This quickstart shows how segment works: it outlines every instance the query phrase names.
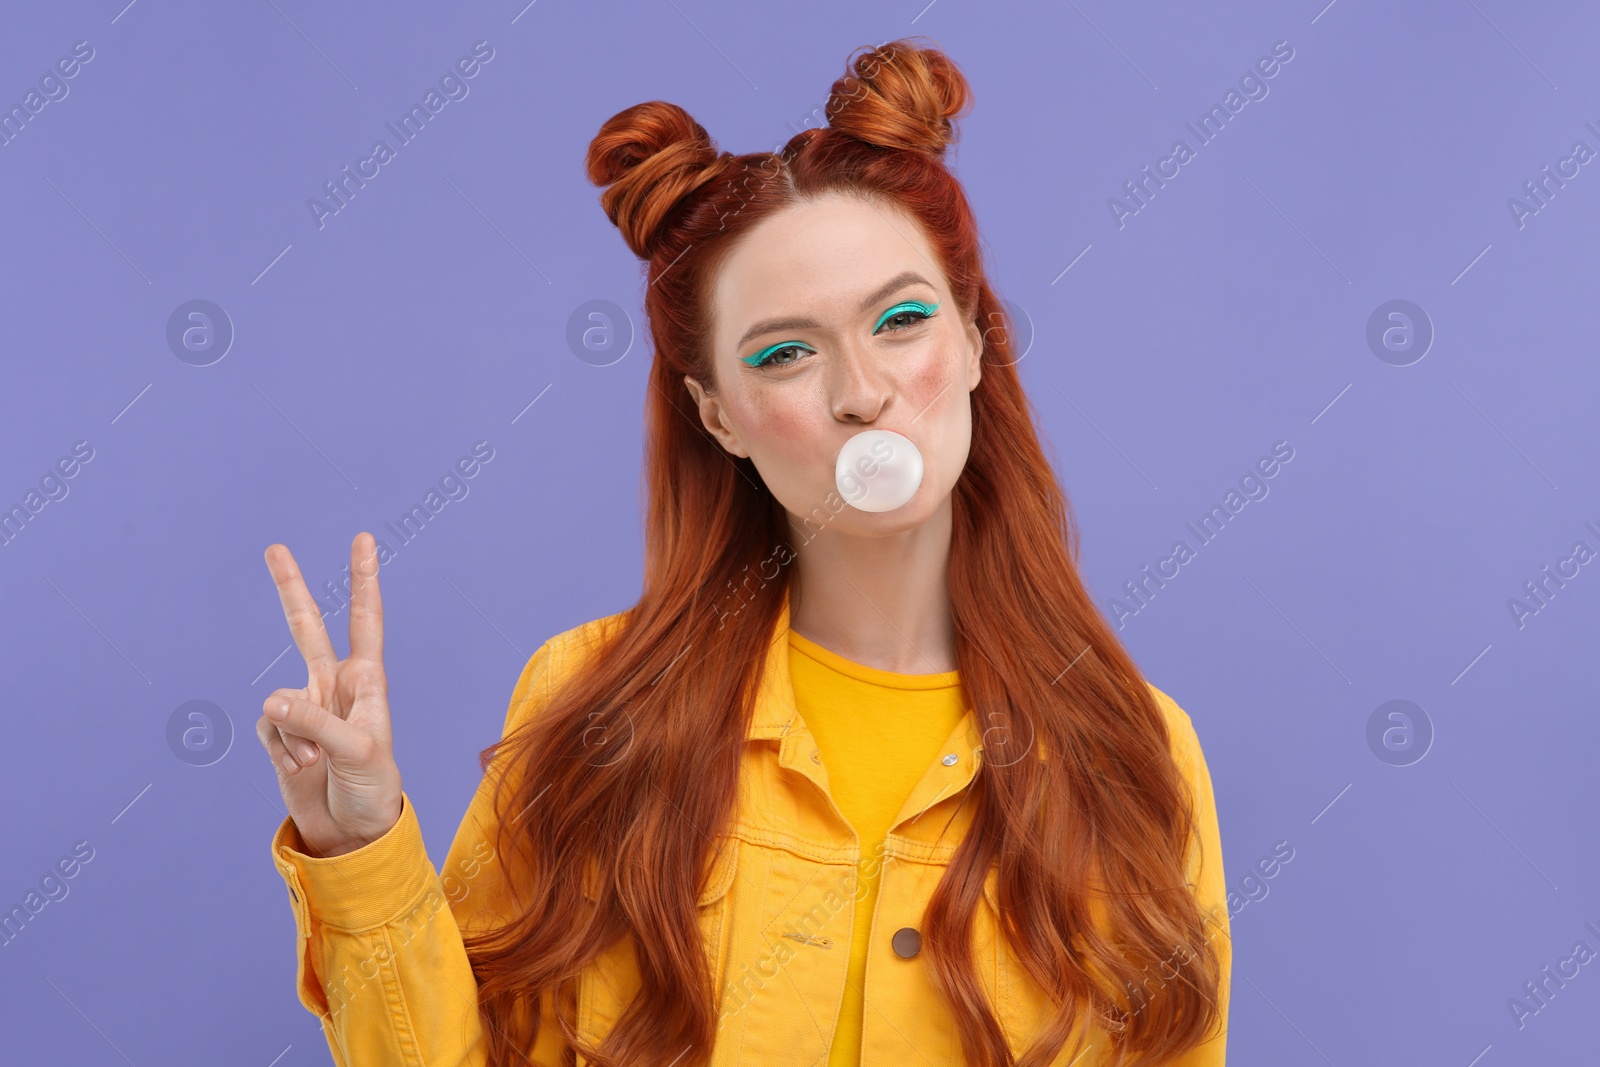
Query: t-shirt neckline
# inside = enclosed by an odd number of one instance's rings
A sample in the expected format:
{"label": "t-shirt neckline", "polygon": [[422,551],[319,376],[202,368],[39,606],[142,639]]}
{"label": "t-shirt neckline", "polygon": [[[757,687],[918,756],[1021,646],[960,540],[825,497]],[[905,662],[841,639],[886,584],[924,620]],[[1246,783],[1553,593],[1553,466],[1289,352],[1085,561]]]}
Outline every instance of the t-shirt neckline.
{"label": "t-shirt neckline", "polygon": [[789,629],[789,647],[816,661],[825,667],[858,681],[883,687],[910,690],[931,690],[949,688],[960,684],[960,671],[954,671],[923,674],[912,674],[887,671],[855,662]]}

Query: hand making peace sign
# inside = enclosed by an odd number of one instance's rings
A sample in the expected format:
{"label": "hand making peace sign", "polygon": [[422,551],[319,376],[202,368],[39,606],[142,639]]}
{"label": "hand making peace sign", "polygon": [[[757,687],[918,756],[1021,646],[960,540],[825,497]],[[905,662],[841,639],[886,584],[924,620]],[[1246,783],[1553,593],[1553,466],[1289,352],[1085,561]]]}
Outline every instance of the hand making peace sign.
{"label": "hand making peace sign", "polygon": [[308,681],[304,689],[278,688],[265,699],[256,734],[270,754],[287,808],[304,842],[319,856],[334,856],[353,851],[382,837],[400,819],[402,799],[400,771],[393,757],[390,717],[383,664],[382,608],[378,580],[379,563],[373,536],[363,531],[351,543],[350,656],[338,661],[318,609],[292,555],[284,544],[272,544],[265,553],[293,639],[307,666]]}

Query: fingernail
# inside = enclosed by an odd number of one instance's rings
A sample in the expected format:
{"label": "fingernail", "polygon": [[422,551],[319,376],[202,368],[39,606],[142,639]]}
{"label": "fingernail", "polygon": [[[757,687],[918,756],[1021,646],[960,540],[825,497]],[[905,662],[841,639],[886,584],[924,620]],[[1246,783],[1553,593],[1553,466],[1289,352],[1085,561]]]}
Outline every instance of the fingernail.
{"label": "fingernail", "polygon": [[285,702],[280,704],[269,705],[266,710],[267,714],[275,719],[282,719],[287,716],[289,709],[289,704]]}
{"label": "fingernail", "polygon": [[311,762],[315,756],[315,750],[309,743],[301,743],[296,750],[296,754],[302,764]]}
{"label": "fingernail", "polygon": [[298,765],[287,752],[281,758],[280,762],[286,771],[292,773],[298,770]]}

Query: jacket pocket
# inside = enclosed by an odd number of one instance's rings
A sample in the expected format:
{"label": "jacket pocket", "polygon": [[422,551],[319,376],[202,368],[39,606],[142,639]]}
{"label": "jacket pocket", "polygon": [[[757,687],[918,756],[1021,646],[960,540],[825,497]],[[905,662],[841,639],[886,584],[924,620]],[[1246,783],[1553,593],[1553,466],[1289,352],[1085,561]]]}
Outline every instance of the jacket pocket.
{"label": "jacket pocket", "polygon": [[[640,986],[638,963],[631,938],[624,938],[606,950],[579,976],[576,1024],[580,1035],[586,1042],[598,1044],[616,1023]],[[729,950],[729,897],[738,873],[738,854],[742,844],[736,837],[723,837],[719,854],[709,862],[705,883],[697,899],[696,918],[713,980],[713,990],[720,993],[725,979]],[[591,901],[596,899],[592,879],[586,879],[584,891]]]}
{"label": "jacket pocket", "polygon": [[985,878],[981,900],[973,921],[974,957],[985,992],[1014,1054],[1020,1051],[1018,1030],[1019,1024],[1015,986],[1017,982],[1015,960],[1011,958],[1001,929],[997,890],[998,867],[991,867]]}
{"label": "jacket pocket", "polygon": [[[991,1004],[1014,1056],[1020,1056],[1033,1042],[1037,1030],[1047,1017],[1043,992],[1024,968],[1003,933],[998,895],[998,867],[991,867],[984,882],[982,903],[975,918],[976,960],[989,971],[984,977]],[[1052,1061],[1052,1065],[1070,1063],[1070,1057],[1063,1055]],[[1081,1059],[1072,1067],[1089,1067]]]}
{"label": "jacket pocket", "polygon": [[[1020,1057],[1033,1043],[1055,1009],[1048,996],[1023,966],[1001,931],[997,886],[997,868],[991,868],[985,881],[982,901],[974,920],[975,958],[984,975],[986,991],[1014,1057]],[[1104,1033],[1097,1028],[1089,1036],[1086,1048],[1078,1046],[1076,1038],[1070,1038],[1050,1063],[1050,1067],[1097,1067],[1106,1062],[1109,1049]]]}
{"label": "jacket pocket", "polygon": [[738,874],[738,854],[742,845],[738,838],[726,837],[721,840],[720,852],[711,861],[706,883],[699,897],[697,909],[702,941],[709,960],[714,994],[720,997],[726,978],[727,963],[730,952],[730,915],[729,898]]}

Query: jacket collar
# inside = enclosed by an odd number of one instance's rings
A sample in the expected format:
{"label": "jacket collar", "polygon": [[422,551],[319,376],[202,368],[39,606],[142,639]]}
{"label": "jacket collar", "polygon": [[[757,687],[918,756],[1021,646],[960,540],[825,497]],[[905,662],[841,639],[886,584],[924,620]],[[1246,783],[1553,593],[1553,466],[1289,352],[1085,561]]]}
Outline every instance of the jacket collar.
{"label": "jacket collar", "polygon": [[[779,740],[779,765],[811,779],[826,792],[826,772],[810,758],[814,744],[798,710],[789,665],[790,602],[786,589],[778,617],[771,633],[763,675],[746,740]],[[917,840],[928,835],[900,825],[905,820],[917,820],[924,811],[965,789],[971,783],[982,755],[983,732],[973,711],[969,706],[940,750],[941,755],[925,772],[906,801],[891,830],[901,852],[925,858],[946,857],[954,846]],[[953,762],[943,762],[953,755]]]}
{"label": "jacket collar", "polygon": [[[789,664],[790,598],[785,588],[779,614],[770,635],[765,664],[755,706],[746,736],[747,740],[781,739],[797,727],[800,720]],[[981,748],[981,737],[973,712],[969,707],[953,739],[972,751]]]}
{"label": "jacket collar", "polygon": [[747,735],[747,740],[782,739],[792,727],[799,714],[789,667],[790,602],[788,591],[785,587],[779,615],[771,634],[761,682]]}

